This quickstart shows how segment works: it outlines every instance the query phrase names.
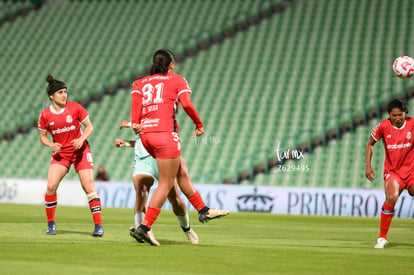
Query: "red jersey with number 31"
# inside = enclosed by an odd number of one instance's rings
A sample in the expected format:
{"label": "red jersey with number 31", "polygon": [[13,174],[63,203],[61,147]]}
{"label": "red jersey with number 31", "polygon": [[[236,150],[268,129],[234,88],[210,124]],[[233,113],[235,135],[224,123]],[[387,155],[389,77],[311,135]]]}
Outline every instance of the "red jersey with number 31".
{"label": "red jersey with number 31", "polygon": [[154,132],[178,132],[178,127],[175,116],[176,103],[180,94],[187,92],[192,93],[188,83],[183,76],[169,71],[166,75],[156,74],[147,76],[137,80],[133,83],[131,95],[138,92],[142,97],[141,125],[145,128],[141,133]]}
{"label": "red jersey with number 31", "polygon": [[407,117],[402,127],[398,128],[393,126],[390,119],[383,120],[372,132],[371,135],[375,141],[377,141],[382,138],[385,150],[384,173],[392,172],[398,174],[401,178],[405,178],[411,174],[414,170],[414,153],[413,149],[414,139],[413,132],[414,134],[414,118]]}
{"label": "red jersey with number 31", "polygon": [[82,135],[81,122],[83,122],[89,118],[89,116],[87,112],[79,103],[75,102],[67,101],[65,108],[60,111],[61,112],[56,112],[51,105],[49,107],[42,111],[38,121],[38,129],[41,131],[45,131],[49,132],[52,136],[54,143],[58,143],[62,145],[61,153],[67,153],[74,152],[75,150],[71,141],[78,138]]}

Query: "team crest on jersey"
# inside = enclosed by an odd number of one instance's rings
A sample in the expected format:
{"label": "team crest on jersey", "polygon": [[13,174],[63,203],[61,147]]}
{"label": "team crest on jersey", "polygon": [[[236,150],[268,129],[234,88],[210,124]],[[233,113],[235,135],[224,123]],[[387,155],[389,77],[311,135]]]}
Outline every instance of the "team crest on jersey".
{"label": "team crest on jersey", "polygon": [[66,118],[66,122],[68,123],[72,123],[73,119],[71,116],[72,115],[67,115]]}
{"label": "team crest on jersey", "polygon": [[411,132],[410,130],[407,134],[406,138],[409,139],[411,139],[412,135],[411,136]]}

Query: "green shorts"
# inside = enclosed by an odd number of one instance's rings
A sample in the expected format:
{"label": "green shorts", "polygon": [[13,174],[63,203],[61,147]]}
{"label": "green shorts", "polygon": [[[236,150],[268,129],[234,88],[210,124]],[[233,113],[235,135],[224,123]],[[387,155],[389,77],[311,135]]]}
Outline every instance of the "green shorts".
{"label": "green shorts", "polygon": [[159,172],[156,160],[151,156],[149,154],[148,156],[141,158],[135,156],[133,168],[133,176],[138,175],[148,175],[154,178],[154,180],[158,180]]}

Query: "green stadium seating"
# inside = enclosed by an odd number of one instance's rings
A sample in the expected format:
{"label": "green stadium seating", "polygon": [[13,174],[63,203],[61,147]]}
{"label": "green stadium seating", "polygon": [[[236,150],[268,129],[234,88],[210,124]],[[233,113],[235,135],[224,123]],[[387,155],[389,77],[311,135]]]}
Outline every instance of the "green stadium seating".
{"label": "green stadium seating", "polygon": [[[194,180],[213,182],[236,177],[237,172],[250,170],[251,162],[245,157],[263,149],[274,159],[276,146],[280,143],[290,149],[309,140],[309,128],[313,137],[321,137],[325,130],[333,130],[337,125],[336,114],[344,112],[338,120],[342,123],[349,121],[351,116],[362,115],[364,111],[401,93],[405,82],[392,75],[391,64],[396,55],[409,54],[413,43],[408,18],[397,14],[414,12],[414,4],[410,1],[350,0],[320,1],[302,1],[249,27],[177,64],[176,71],[186,77],[193,90],[192,98],[205,125],[206,135],[195,139],[193,135],[194,125],[182,110],[177,114],[184,157]],[[8,58],[4,70],[10,73],[6,76],[0,76],[1,91],[8,90],[1,104],[2,108],[10,109],[2,131],[17,128],[17,117],[21,109],[29,110],[35,119],[48,102],[45,95],[45,76],[50,73],[68,83],[70,100],[82,100],[96,93],[103,95],[104,89],[142,72],[151,61],[151,55],[156,48],[167,47],[179,54],[192,46],[227,29],[234,30],[247,18],[280,1],[191,1],[169,1],[71,1],[48,6],[0,27],[0,59]],[[357,127],[354,133],[344,134],[341,139],[328,142],[325,147],[315,148],[313,153],[296,162],[295,165],[310,165],[310,173],[276,172],[274,168],[267,174],[256,176],[252,182],[244,181],[240,183],[276,186],[347,187],[381,187],[380,180],[373,185],[368,185],[363,174],[363,151],[374,122],[365,127]],[[112,141],[116,137],[134,138],[130,130],[118,130],[119,122],[129,118],[130,89],[117,88],[115,96],[103,96],[101,101],[91,103],[87,108],[96,129],[90,139],[96,165],[103,164],[113,180],[129,181],[131,177],[132,150],[115,148]],[[37,131],[33,130],[23,137],[34,143],[18,142],[18,136],[12,141],[1,141],[0,148],[2,153],[39,155],[39,163],[49,163],[48,149],[40,145]],[[43,173],[30,169],[32,157],[16,157],[10,165],[14,168],[1,170],[8,177],[47,177],[47,166],[38,164]],[[162,25],[157,22],[150,10],[160,10],[160,18],[168,18]],[[253,160],[254,165],[264,163],[266,156],[258,153]],[[58,24],[49,24],[52,14],[63,21]],[[381,175],[381,163],[376,163],[377,175]],[[72,170],[67,178],[78,178]],[[20,82],[22,75],[28,77]],[[18,169],[17,162],[24,168]]]}
{"label": "green stadium seating", "polygon": [[34,1],[26,0],[15,1],[11,0],[2,0],[4,1],[0,1],[0,23],[5,20],[13,17],[18,15],[18,14],[22,12],[26,12],[35,7],[35,3],[32,2]]}

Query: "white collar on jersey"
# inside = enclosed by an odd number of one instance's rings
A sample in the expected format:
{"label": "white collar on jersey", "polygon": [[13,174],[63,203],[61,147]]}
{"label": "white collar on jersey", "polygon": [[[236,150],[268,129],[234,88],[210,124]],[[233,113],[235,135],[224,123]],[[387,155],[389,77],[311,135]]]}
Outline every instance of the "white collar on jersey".
{"label": "white collar on jersey", "polygon": [[405,120],[402,126],[398,128],[399,127],[394,127],[396,126],[392,125],[395,129],[399,129],[400,130],[404,128],[406,124],[406,121],[408,120]]}
{"label": "white collar on jersey", "polygon": [[50,104],[50,108],[49,106],[51,112],[54,114],[60,114],[64,112],[65,110],[65,108],[62,108],[59,112],[54,109],[52,104],[51,106]]}

